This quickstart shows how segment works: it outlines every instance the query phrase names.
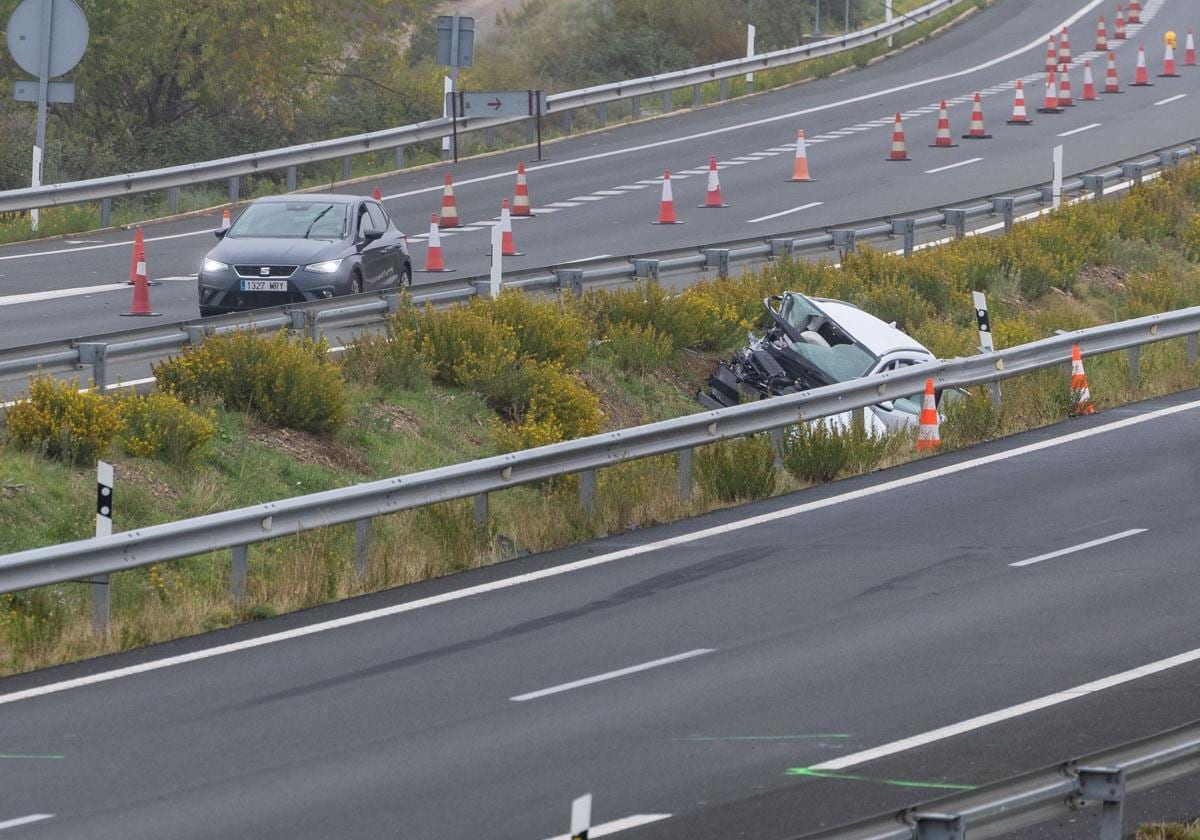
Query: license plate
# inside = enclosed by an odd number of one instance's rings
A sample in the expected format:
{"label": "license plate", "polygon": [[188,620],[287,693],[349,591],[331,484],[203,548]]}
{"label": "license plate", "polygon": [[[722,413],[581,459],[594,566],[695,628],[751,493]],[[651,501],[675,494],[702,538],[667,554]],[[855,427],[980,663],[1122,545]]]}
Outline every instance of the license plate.
{"label": "license plate", "polygon": [[288,292],[288,280],[241,280],[240,285],[241,291],[248,292]]}

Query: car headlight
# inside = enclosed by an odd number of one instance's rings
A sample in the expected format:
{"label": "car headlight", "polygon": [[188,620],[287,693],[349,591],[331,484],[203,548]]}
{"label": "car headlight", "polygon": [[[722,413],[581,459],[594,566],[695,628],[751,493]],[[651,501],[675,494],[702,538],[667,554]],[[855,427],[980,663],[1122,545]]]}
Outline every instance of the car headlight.
{"label": "car headlight", "polygon": [[202,270],[209,273],[223,271],[229,268],[228,264],[220,261],[209,258],[204,258]]}
{"label": "car headlight", "polygon": [[306,270],[323,274],[331,274],[337,271],[343,259],[334,259],[306,265]]}

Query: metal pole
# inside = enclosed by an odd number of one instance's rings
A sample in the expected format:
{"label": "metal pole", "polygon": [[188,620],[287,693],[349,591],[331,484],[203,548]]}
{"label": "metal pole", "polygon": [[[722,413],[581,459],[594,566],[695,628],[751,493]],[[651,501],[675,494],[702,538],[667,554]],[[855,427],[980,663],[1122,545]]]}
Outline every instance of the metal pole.
{"label": "metal pole", "polygon": [[[36,187],[42,185],[43,163],[46,130],[51,36],[53,13],[53,0],[46,0],[43,4],[43,13],[41,37],[41,52],[38,85],[37,118],[35,140],[32,156],[32,167],[31,186]],[[30,212],[31,230],[37,232],[40,219],[39,210],[35,208]]]}
{"label": "metal pole", "polygon": [[815,13],[815,19],[813,33],[814,36],[818,36],[822,35],[820,27],[821,7],[821,0],[815,0],[815,4],[816,8]]}
{"label": "metal pole", "polygon": [[[890,24],[893,19],[893,13],[892,0],[884,0],[885,16],[885,22]],[[889,49],[893,47],[893,36],[889,34],[887,41]]]}
{"label": "metal pole", "polygon": [[849,34],[850,30],[850,0],[845,0],[845,19],[844,34]]}
{"label": "metal pole", "polygon": [[535,119],[537,143],[537,161],[543,161],[542,150],[542,110],[541,106],[543,95],[541,90],[536,90],[534,94],[536,101],[536,114]]}

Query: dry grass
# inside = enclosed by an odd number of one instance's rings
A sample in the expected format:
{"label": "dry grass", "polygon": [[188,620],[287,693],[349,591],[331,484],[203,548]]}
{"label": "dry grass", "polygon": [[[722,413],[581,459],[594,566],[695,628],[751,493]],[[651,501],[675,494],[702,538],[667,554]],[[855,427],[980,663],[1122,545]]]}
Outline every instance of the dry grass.
{"label": "dry grass", "polygon": [[1136,835],[1136,840],[1200,840],[1200,820],[1189,823],[1152,823],[1143,825],[1138,828]]}

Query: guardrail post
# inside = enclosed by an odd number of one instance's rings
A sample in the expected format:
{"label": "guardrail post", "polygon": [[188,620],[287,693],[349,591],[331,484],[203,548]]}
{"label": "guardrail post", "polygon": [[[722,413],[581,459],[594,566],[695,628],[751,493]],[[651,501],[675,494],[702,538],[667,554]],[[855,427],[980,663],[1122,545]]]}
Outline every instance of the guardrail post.
{"label": "guardrail post", "polygon": [[894,219],[891,221],[893,236],[903,236],[904,241],[903,252],[905,257],[911,257],[915,243],[915,237],[916,219]]}
{"label": "guardrail post", "polygon": [[178,211],[178,207],[179,187],[172,187],[168,189],[168,195],[169,215],[175,215]]}
{"label": "guardrail post", "polygon": [[1141,347],[1136,345],[1127,349],[1129,373],[1131,384],[1136,385],[1139,379],[1140,369],[1140,355]]}
{"label": "guardrail post", "polygon": [[730,254],[730,249],[724,248],[709,248],[704,250],[706,269],[717,268],[719,278],[726,278],[729,276]]}
{"label": "guardrail post", "polygon": [[1001,197],[992,199],[993,212],[1002,215],[1004,224],[1004,229],[1006,233],[1011,231],[1014,223],[1014,199],[1010,197]]}
{"label": "guardrail post", "polygon": [[310,340],[315,343],[321,341],[320,318],[321,312],[312,312],[309,320]]}
{"label": "guardrail post", "polygon": [[308,324],[308,314],[307,310],[299,309],[287,310],[287,314],[290,320],[290,324],[289,328],[292,332],[299,333],[305,330]]}
{"label": "guardrail post", "polygon": [[531,143],[535,142],[536,136],[536,123],[534,119],[526,120],[526,143]]}
{"label": "guardrail post", "polygon": [[577,269],[555,269],[559,290],[569,290],[577,297],[582,297],[583,293],[583,270]]}
{"label": "guardrail post", "polygon": [[568,136],[572,134],[573,126],[572,110],[566,110],[563,114],[563,126],[564,134]]}
{"label": "guardrail post", "polygon": [[608,117],[607,110],[607,103],[599,103],[597,106],[597,116],[599,124],[602,127],[606,126]]}
{"label": "guardrail post", "polygon": [[1175,149],[1162,152],[1158,155],[1159,165],[1164,168],[1177,166],[1181,162],[1182,156],[1179,150]]}
{"label": "guardrail post", "polygon": [[774,466],[777,471],[783,471],[785,468],[783,457],[783,452],[785,429],[781,427],[779,428],[771,429],[769,434],[774,455]]}
{"label": "guardrail post", "polygon": [[400,309],[400,293],[394,292],[385,292],[382,296],[387,306],[386,313],[390,315]]}
{"label": "guardrail post", "polygon": [[295,166],[288,166],[286,169],[286,192],[293,192],[296,190],[297,180],[297,170]]}
{"label": "guardrail post", "polygon": [[1144,166],[1140,163],[1127,163],[1122,166],[1122,176],[1125,180],[1129,180],[1139,185],[1143,183]]}
{"label": "guardrail post", "polygon": [[240,176],[233,176],[229,178],[228,187],[228,193],[230,202],[236,202],[239,200],[240,190]]}
{"label": "guardrail post", "polygon": [[790,256],[792,252],[793,239],[773,238],[768,240],[768,244],[770,249],[769,259],[775,259],[786,256]]}
{"label": "guardrail post", "polygon": [[395,167],[397,170],[404,169],[406,165],[405,160],[405,145],[400,145],[395,148]]}
{"label": "guardrail post", "polygon": [[107,365],[106,361],[107,343],[84,342],[77,345],[81,364],[92,365],[92,374],[91,378],[99,394],[103,396],[106,392],[107,384]]}
{"label": "guardrail post", "polygon": [[843,259],[849,254],[854,254],[856,246],[856,229],[850,228],[830,229],[830,231],[833,241],[833,246],[838,249]]}
{"label": "guardrail post", "polygon": [[597,478],[596,470],[593,468],[584,470],[579,473],[580,479],[580,501],[583,511],[589,516],[593,514],[595,510],[595,497]]}
{"label": "guardrail post", "polygon": [[1195,364],[1200,356],[1200,339],[1196,334],[1192,334],[1187,337],[1187,359],[1189,364]]}
{"label": "guardrail post", "polygon": [[1121,840],[1122,832],[1125,783],[1123,768],[1111,767],[1081,767],[1077,769],[1079,789],[1078,804],[1086,804],[1090,802],[1102,802],[1101,840]]}
{"label": "guardrail post", "polygon": [[485,130],[485,146],[490,149],[495,148],[495,131],[494,126],[488,126]]}
{"label": "guardrail post", "polygon": [[368,518],[356,521],[355,534],[355,568],[357,577],[360,581],[365,578],[369,570],[370,552],[372,533],[372,518]]}
{"label": "guardrail post", "polygon": [[961,815],[957,815],[938,813],[918,813],[912,814],[912,819],[915,825],[917,840],[965,840],[965,821]]}
{"label": "guardrail post", "polygon": [[729,82],[728,78],[722,78],[719,82],[719,98],[722,102],[729,98]]}
{"label": "guardrail post", "polygon": [[1103,198],[1105,185],[1103,176],[1099,175],[1085,175],[1081,178],[1084,189],[1093,193],[1095,199],[1099,200]]}
{"label": "guardrail post", "polygon": [[954,227],[954,235],[956,239],[961,239],[965,237],[967,216],[965,210],[961,209],[946,209],[944,212],[946,225]]}
{"label": "guardrail post", "polygon": [[643,280],[649,283],[657,283],[659,279],[659,260],[653,259],[633,259],[634,280]]}
{"label": "guardrail post", "polygon": [[474,495],[474,522],[476,526],[481,526],[485,524],[489,517],[489,494],[485,492]]}
{"label": "guardrail post", "polygon": [[106,228],[110,226],[111,222],[111,207],[112,205],[111,198],[103,198],[100,203],[101,209],[101,220],[100,224],[101,228]]}
{"label": "guardrail post", "polygon": [[701,84],[694,84],[692,91],[692,105],[693,109],[701,107],[703,102],[702,93],[702,88]]}
{"label": "guardrail post", "polygon": [[342,180],[350,180],[352,176],[352,160],[350,156],[345,156],[342,160]]}
{"label": "guardrail post", "polygon": [[191,325],[185,325],[184,329],[188,337],[188,344],[192,346],[199,346],[204,342],[205,337],[212,334],[212,325],[196,324]]}
{"label": "guardrail post", "polygon": [[248,563],[248,546],[242,545],[231,548],[230,594],[234,602],[239,605],[244,601],[246,587]]}
{"label": "guardrail post", "polygon": [[641,114],[641,100],[640,96],[634,96],[631,100],[631,113],[632,119],[636,120],[640,118]]}
{"label": "guardrail post", "polygon": [[678,451],[677,456],[679,476],[679,483],[678,487],[680,500],[687,501],[692,497],[693,487],[693,467],[694,449],[689,448]]}
{"label": "guardrail post", "polygon": [[673,106],[672,93],[669,89],[662,92],[662,112],[667,113],[671,111]]}

